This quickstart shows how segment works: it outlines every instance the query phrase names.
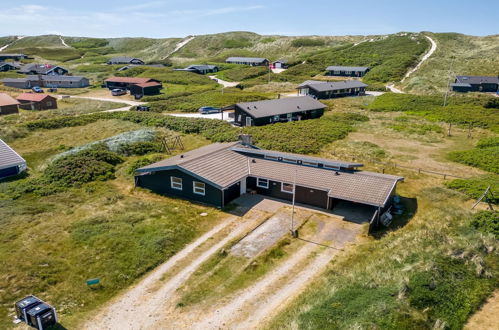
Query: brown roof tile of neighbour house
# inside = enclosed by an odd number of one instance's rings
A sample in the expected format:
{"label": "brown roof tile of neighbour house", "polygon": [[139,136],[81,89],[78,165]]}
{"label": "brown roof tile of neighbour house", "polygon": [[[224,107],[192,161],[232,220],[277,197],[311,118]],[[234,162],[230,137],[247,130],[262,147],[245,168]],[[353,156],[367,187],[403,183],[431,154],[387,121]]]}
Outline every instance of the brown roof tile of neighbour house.
{"label": "brown roof tile of neighbour house", "polygon": [[0,93],[0,106],[17,105],[20,103],[15,99],[9,95],[4,93]]}
{"label": "brown roof tile of neighbour house", "polygon": [[279,99],[267,100],[252,102],[238,103],[236,106],[254,118],[258,118],[297,112],[313,110],[326,108],[326,105],[308,96],[303,96],[299,97],[291,97]]}
{"label": "brown roof tile of neighbour house", "polygon": [[146,83],[151,81],[155,81],[151,78],[131,77],[111,77],[107,79],[104,81],[109,82],[115,82],[128,83],[135,84]]}
{"label": "brown roof tile of neighbour house", "polygon": [[11,167],[13,166],[26,164],[26,161],[16,152],[2,140],[0,138],[0,169]]}
{"label": "brown roof tile of neighbour house", "polygon": [[46,94],[30,93],[22,93],[24,94],[20,94],[16,99],[20,101],[25,101],[38,102],[43,101],[46,97],[53,98],[52,96]]}
{"label": "brown roof tile of neighbour house", "polygon": [[[208,181],[221,188],[225,188],[248,176],[258,177],[283,182],[293,183],[296,174],[296,185],[327,191],[329,196],[336,198],[377,206],[384,206],[397,182],[404,179],[401,177],[363,171],[336,171],[322,168],[306,166],[278,161],[252,157],[251,152],[245,153],[245,146],[238,142],[232,143],[216,143],[137,169],[138,173],[152,172],[177,168],[200,178]],[[281,154],[301,158],[312,158],[288,153]],[[363,164],[354,163],[336,162],[358,166]],[[320,158],[314,158],[323,162],[327,160]],[[254,149],[266,152],[273,152],[259,149]],[[335,162],[331,160],[327,162]]]}
{"label": "brown roof tile of neighbour house", "polygon": [[151,81],[151,82],[142,83],[136,84],[135,85],[143,88],[147,87],[158,86],[162,86],[162,84],[158,82]]}
{"label": "brown roof tile of neighbour house", "polygon": [[368,85],[364,83],[357,80],[350,80],[330,82],[322,81],[311,80],[307,80],[298,86],[298,88],[307,87],[311,88],[319,92],[320,92],[345,89],[350,88],[356,88],[367,87]]}

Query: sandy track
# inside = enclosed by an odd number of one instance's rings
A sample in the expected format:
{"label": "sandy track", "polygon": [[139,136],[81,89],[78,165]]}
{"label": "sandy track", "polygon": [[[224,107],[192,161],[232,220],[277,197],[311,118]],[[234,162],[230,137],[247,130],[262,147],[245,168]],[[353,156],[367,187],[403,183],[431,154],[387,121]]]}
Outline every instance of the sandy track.
{"label": "sandy track", "polygon": [[[401,81],[402,82],[421,67],[421,65],[429,59],[437,49],[437,45],[435,41],[430,37],[429,36],[425,36],[430,42],[431,43],[431,47],[429,51],[425,54],[415,67],[409,70],[405,75]],[[403,91],[395,87],[394,84],[389,84],[385,86],[387,88],[394,93],[404,93]]]}
{"label": "sandy track", "polygon": [[[361,229],[360,225],[349,223],[345,223],[340,220],[328,219],[325,223],[325,228],[314,238],[319,241],[330,238],[338,228],[346,228],[352,233],[340,241],[339,240],[333,249],[323,247],[313,244],[307,244],[276,269],[272,271],[259,281],[243,291],[222,306],[215,309],[206,317],[189,328],[196,329],[251,329],[258,328],[262,323],[266,322],[301,292],[310,283],[311,279],[319,275],[325,270],[327,265],[346,244],[355,241],[357,235]],[[313,253],[318,253],[315,257]]]}
{"label": "sandy track", "polygon": [[[236,222],[237,217],[231,217],[197,239],[156,269],[138,284],[113,301],[101,311],[98,315],[82,327],[85,329],[146,329],[156,322],[157,318],[156,314],[168,301],[173,292],[197,269],[199,265],[205,261],[225,244],[236,237],[240,235],[247,229],[250,224],[246,222]],[[174,268],[174,266],[194,252],[194,250],[207,241],[213,236],[225,229],[235,225],[235,227],[230,233],[199,256],[174,276],[166,281],[162,282],[161,280],[163,276]]]}

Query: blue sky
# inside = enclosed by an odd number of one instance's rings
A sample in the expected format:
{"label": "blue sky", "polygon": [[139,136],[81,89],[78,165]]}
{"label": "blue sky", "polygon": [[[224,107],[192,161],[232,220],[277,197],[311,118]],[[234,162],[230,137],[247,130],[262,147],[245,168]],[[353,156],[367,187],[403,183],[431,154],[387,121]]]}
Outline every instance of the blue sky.
{"label": "blue sky", "polygon": [[24,1],[20,5],[13,1],[0,0],[0,5],[4,2],[0,16],[0,35],[25,35],[58,34],[72,36],[117,37],[127,36],[134,37],[183,37],[187,35],[205,34],[232,31],[251,31],[264,34],[301,35],[353,35],[382,34],[408,31],[457,32],[474,35],[499,34],[499,0],[483,0],[478,2],[466,0],[392,0],[358,1],[317,0],[313,1],[295,0],[257,0],[253,1],[203,0],[166,0],[162,1],[148,0],[137,1],[127,0],[98,0],[70,1],[66,0]]}

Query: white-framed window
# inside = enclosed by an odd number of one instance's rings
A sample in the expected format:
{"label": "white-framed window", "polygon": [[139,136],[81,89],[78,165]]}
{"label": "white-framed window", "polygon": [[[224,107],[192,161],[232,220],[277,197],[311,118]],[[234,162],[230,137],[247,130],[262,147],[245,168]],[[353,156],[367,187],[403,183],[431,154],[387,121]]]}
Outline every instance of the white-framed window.
{"label": "white-framed window", "polygon": [[282,182],[281,185],[281,191],[284,192],[289,193],[293,193],[294,190],[293,185],[294,184]]}
{"label": "white-framed window", "polygon": [[302,165],[316,167],[318,166],[318,163],[317,162],[303,161],[302,160]]}
{"label": "white-framed window", "polygon": [[203,195],[204,197],[205,193],[205,183],[194,181],[193,184],[193,192],[196,194]]}
{"label": "white-framed window", "polygon": [[171,180],[171,187],[172,189],[181,190],[183,189],[182,180],[182,178],[174,177],[172,175]]}
{"label": "white-framed window", "polygon": [[257,187],[268,189],[269,187],[269,180],[261,178],[257,178]]}
{"label": "white-framed window", "polygon": [[297,161],[296,159],[286,158],[281,159],[285,162],[291,163],[295,163],[296,165]]}

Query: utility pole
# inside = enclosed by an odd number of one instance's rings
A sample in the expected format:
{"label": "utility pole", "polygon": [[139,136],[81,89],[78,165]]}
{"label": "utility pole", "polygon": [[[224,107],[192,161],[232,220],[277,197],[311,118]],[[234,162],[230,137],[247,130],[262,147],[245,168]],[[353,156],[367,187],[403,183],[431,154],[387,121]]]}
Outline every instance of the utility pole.
{"label": "utility pole", "polygon": [[[450,64],[449,71],[449,77],[446,91],[445,93],[443,107],[444,107],[447,105],[448,95],[450,88],[450,84],[452,77],[452,69],[455,58],[454,56]],[[449,122],[448,131],[447,135],[451,137],[451,133],[452,123],[450,118],[448,118]]]}
{"label": "utility pole", "polygon": [[292,207],[291,224],[291,233],[292,237],[297,238],[297,231],[294,230],[294,222],[295,204],[296,186],[297,173],[297,169],[295,169],[295,172],[293,186]]}

